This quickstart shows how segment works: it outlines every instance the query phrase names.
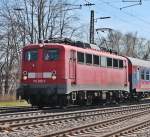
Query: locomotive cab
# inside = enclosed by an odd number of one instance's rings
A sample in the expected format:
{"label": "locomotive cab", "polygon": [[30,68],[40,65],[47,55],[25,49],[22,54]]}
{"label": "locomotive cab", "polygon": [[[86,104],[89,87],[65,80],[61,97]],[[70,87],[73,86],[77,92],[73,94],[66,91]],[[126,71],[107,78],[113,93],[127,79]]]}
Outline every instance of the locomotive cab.
{"label": "locomotive cab", "polygon": [[20,94],[23,99],[28,100],[32,105],[37,106],[42,105],[47,106],[55,104],[54,101],[55,103],[57,99],[57,95],[60,93],[61,94],[65,92],[65,81],[64,77],[65,71],[64,58],[65,54],[63,46],[60,46],[56,44],[44,45],[40,44],[38,45],[32,45],[28,46],[23,49],[22,64],[22,72],[20,89],[21,89],[18,93]]}

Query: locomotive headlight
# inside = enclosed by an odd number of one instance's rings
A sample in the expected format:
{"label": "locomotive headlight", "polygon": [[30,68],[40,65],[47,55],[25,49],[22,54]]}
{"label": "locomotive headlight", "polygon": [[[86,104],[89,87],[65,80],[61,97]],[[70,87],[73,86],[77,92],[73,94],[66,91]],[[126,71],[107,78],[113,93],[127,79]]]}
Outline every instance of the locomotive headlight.
{"label": "locomotive headlight", "polygon": [[45,45],[42,44],[40,44],[39,47],[41,48]]}
{"label": "locomotive headlight", "polygon": [[56,70],[52,71],[52,75],[51,77],[54,81],[56,78],[56,71],[54,71]]}
{"label": "locomotive headlight", "polygon": [[28,75],[27,71],[23,71],[23,80],[27,80],[28,77],[26,76]]}
{"label": "locomotive headlight", "polygon": [[23,80],[27,80],[27,76],[23,76]]}
{"label": "locomotive headlight", "polygon": [[51,77],[54,81],[56,79],[56,75],[52,75],[52,77]]}

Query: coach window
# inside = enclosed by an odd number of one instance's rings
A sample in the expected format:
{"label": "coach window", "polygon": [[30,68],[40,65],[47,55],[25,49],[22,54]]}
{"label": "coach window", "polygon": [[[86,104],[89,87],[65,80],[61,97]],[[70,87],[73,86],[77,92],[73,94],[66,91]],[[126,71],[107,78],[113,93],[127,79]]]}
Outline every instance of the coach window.
{"label": "coach window", "polygon": [[107,58],[107,67],[112,67],[112,58]]}
{"label": "coach window", "polygon": [[113,66],[114,68],[118,68],[119,64],[117,59],[113,59]]}
{"label": "coach window", "polygon": [[77,61],[80,63],[84,63],[84,53],[78,52],[77,53]]}
{"label": "coach window", "polygon": [[141,73],[141,79],[144,80],[144,70],[142,70]]}
{"label": "coach window", "polygon": [[90,54],[86,54],[86,63],[88,64],[92,64],[92,55]]}
{"label": "coach window", "polygon": [[99,62],[100,58],[99,60],[100,57],[96,55],[93,55],[93,64],[95,65],[99,65]]}
{"label": "coach window", "polygon": [[29,51],[25,51],[25,56],[24,56],[26,61],[36,61],[38,57],[38,51],[36,50],[27,50]]}
{"label": "coach window", "polygon": [[150,73],[148,69],[146,72],[146,80],[150,80]]}
{"label": "coach window", "polygon": [[101,59],[100,63],[101,61],[101,66],[104,67],[106,67],[106,57],[102,56],[101,55]]}
{"label": "coach window", "polygon": [[48,50],[44,50],[44,60],[57,60],[59,56],[59,54],[58,49],[46,49]]}
{"label": "coach window", "polygon": [[119,68],[123,68],[123,60],[119,60]]}

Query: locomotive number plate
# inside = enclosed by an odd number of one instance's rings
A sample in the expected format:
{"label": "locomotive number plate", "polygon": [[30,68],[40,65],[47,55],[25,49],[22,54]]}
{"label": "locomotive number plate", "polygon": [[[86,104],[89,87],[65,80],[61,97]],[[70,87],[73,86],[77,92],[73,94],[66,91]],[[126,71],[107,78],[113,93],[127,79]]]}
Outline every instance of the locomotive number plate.
{"label": "locomotive number plate", "polygon": [[38,79],[40,80],[33,80],[33,83],[45,83],[46,81],[42,79]]}

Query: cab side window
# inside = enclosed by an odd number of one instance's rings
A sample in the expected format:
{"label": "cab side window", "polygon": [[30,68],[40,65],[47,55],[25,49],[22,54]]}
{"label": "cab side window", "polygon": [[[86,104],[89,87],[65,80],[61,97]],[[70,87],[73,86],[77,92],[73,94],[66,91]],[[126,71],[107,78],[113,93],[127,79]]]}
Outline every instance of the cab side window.
{"label": "cab side window", "polygon": [[114,68],[118,68],[119,64],[118,60],[117,59],[113,59],[113,66]]}
{"label": "cab side window", "polygon": [[119,68],[123,68],[123,60],[119,60]]}
{"label": "cab side window", "polygon": [[99,65],[100,61],[100,57],[96,55],[93,55],[93,64],[95,65]]}
{"label": "cab side window", "polygon": [[144,80],[144,70],[142,70],[141,73],[141,79]]}
{"label": "cab side window", "polygon": [[146,72],[146,80],[150,80],[150,73],[148,69]]}
{"label": "cab side window", "polygon": [[107,67],[112,67],[112,58],[107,58]]}
{"label": "cab side window", "polygon": [[90,54],[86,54],[86,63],[88,64],[92,64],[92,55]]}
{"label": "cab side window", "polygon": [[80,63],[84,63],[84,59],[85,61],[84,57],[84,53],[80,52],[77,52],[77,61]]}

